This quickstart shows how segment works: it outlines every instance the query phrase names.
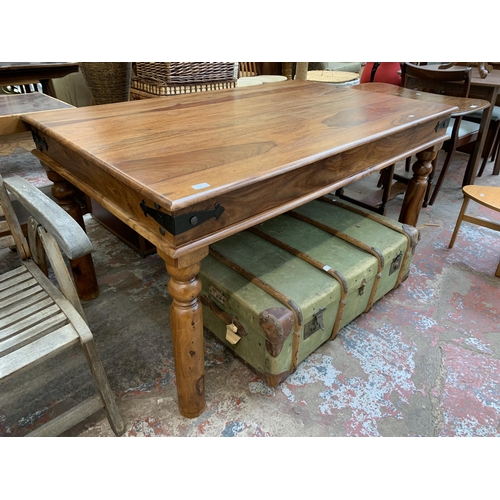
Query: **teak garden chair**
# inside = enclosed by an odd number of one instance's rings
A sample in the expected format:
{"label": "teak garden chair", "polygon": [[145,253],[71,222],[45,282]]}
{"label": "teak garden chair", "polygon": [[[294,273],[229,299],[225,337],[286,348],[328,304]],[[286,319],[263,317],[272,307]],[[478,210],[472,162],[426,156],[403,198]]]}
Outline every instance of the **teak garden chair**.
{"label": "teak garden chair", "polygon": [[[0,381],[47,359],[77,343],[81,345],[92,374],[97,394],[34,430],[29,436],[52,436],[60,434],[104,407],[111,427],[117,436],[124,433],[124,425],[108,383],[107,377],[97,352],[92,333],[86,322],[83,309],[61,251],[70,259],[78,258],[89,253],[92,249],[91,242],[79,224],[61,208],[38,189],[20,177],[4,179],[0,176],[0,248],[16,247],[22,265],[0,276]],[[9,196],[9,191],[31,214],[27,224],[28,240],[24,235]],[[47,256],[59,288],[47,276]]]}

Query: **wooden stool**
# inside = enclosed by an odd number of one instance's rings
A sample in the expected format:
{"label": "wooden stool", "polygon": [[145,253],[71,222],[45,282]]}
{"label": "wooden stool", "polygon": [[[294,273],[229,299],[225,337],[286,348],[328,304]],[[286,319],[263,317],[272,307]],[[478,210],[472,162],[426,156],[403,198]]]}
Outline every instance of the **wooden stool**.
{"label": "wooden stool", "polygon": [[327,83],[338,85],[353,85],[359,83],[359,74],[354,72],[342,71],[335,71],[326,69],[324,70],[316,70],[307,72],[307,80],[311,81]]}
{"label": "wooden stool", "polygon": [[[500,212],[500,187],[473,185],[469,185],[464,187],[463,186],[464,199],[450,243],[449,248],[453,247],[456,237],[462,221],[468,222],[495,230],[500,231],[500,224],[492,222],[468,215],[465,214],[468,204],[471,199],[489,208]],[[494,275],[500,278],[500,262]]]}

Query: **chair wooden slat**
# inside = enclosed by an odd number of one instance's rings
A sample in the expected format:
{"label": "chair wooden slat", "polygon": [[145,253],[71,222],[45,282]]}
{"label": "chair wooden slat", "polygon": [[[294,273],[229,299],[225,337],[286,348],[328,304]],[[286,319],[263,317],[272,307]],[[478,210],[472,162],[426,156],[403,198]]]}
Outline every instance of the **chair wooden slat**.
{"label": "chair wooden slat", "polygon": [[1,283],[10,279],[13,277],[27,272],[25,266],[21,266],[16,268],[9,271],[6,271],[4,274],[0,275],[0,283]]}
{"label": "chair wooden slat", "polygon": [[[2,284],[15,277],[24,274],[29,274],[27,271],[25,266],[20,266],[5,272],[4,274],[0,275],[0,286],[4,286]],[[2,287],[5,288],[7,287]]]}
{"label": "chair wooden slat", "polygon": [[7,338],[20,332],[38,323],[40,323],[52,316],[56,315],[60,310],[58,306],[53,304],[47,308],[22,320],[15,324],[0,330],[0,339]]}
{"label": "chair wooden slat", "polygon": [[37,282],[33,278],[23,279],[21,280],[13,280],[18,282],[13,285],[15,286],[10,286],[0,292],[0,301],[2,301],[8,297],[13,296],[15,297],[16,295],[24,290],[26,290],[33,286],[36,286]]}
{"label": "chair wooden slat", "polygon": [[37,324],[13,336],[0,340],[0,357],[4,356],[13,350],[21,347],[45,335],[49,334],[53,331],[63,326],[68,323],[66,316],[60,312],[59,314],[52,316],[44,321]]}
{"label": "chair wooden slat", "polygon": [[46,291],[42,291],[41,287],[33,287],[17,295],[12,297],[5,301],[0,303],[0,320],[9,316],[24,308],[26,303],[25,300],[29,300],[32,305],[42,300],[47,297]]}
{"label": "chair wooden slat", "polygon": [[0,377],[3,378],[32,364],[41,361],[49,355],[53,355],[72,344],[79,339],[79,335],[71,325],[66,325],[61,328],[29,344],[2,357],[0,365]]}
{"label": "chair wooden slat", "polygon": [[104,405],[99,395],[95,395],[50,421],[40,427],[27,435],[27,437],[48,437],[61,434],[75,425],[93,414],[105,406]]}
{"label": "chair wooden slat", "polygon": [[8,326],[14,323],[18,323],[23,320],[30,317],[36,313],[38,313],[42,310],[53,304],[53,300],[51,298],[47,297],[40,301],[36,300],[32,300],[33,297],[28,298],[30,299],[24,301],[24,307],[17,307],[17,311],[11,311],[11,313],[0,319],[0,329],[6,328]]}
{"label": "chair wooden slat", "polygon": [[15,246],[15,242],[12,236],[10,235],[5,235],[7,236],[0,237],[0,249],[9,248]]}
{"label": "chair wooden slat", "polygon": [[[27,288],[23,291],[12,295],[5,295],[5,297],[0,297],[1,307],[6,309],[12,305],[21,301],[26,297],[32,296],[38,293],[43,290],[41,286],[37,285]],[[3,313],[3,308],[0,312],[0,318]]]}

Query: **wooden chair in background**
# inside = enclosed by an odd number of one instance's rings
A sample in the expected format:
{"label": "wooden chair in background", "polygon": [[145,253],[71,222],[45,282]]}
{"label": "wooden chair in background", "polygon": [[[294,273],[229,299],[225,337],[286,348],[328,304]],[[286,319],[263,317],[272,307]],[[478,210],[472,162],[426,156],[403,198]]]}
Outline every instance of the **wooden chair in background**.
{"label": "wooden chair in background", "polygon": [[246,77],[250,77],[257,76],[258,72],[257,70],[257,66],[256,62],[240,62],[238,63],[239,67],[238,76],[239,78]]}
{"label": "wooden chair in background", "polygon": [[[464,221],[494,230],[500,231],[500,224],[465,214],[470,200],[474,201],[493,210],[500,212],[500,187],[492,186],[469,185],[463,187],[464,200],[461,208],[449,246],[450,250],[454,245],[455,241],[462,222]],[[494,275],[500,278],[500,262]]]}
{"label": "wooden chair in background", "polygon": [[[426,92],[461,97],[468,97],[471,83],[471,68],[462,68],[455,70],[449,70],[429,69],[424,66],[418,66],[405,62],[402,66],[402,81],[405,88]],[[442,145],[447,153],[434,189],[432,191],[432,181],[436,172],[437,158],[433,161],[433,170],[429,176],[427,189],[424,199],[423,206],[432,205],[435,201],[442,185],[455,151],[460,147],[473,143],[477,140],[480,124],[475,122],[462,120],[462,116],[456,116],[451,119],[447,132],[452,137]],[[403,182],[409,182],[405,176],[394,173],[394,165],[385,171],[382,183],[385,191],[384,198],[389,198],[393,179]],[[406,171],[410,168],[411,158],[407,158],[406,163]]]}
{"label": "wooden chair in background", "polygon": [[[493,174],[496,175],[500,174],[500,162],[498,159],[498,153],[500,137],[500,106],[495,105],[492,111],[492,115],[489,126],[485,143],[484,143],[482,155],[483,159],[477,175],[477,177],[481,177],[484,171],[488,161],[495,161],[493,169]],[[483,110],[481,110],[464,116],[464,121],[471,121],[480,124],[482,118]],[[473,145],[467,145],[458,150],[471,154],[473,149]]]}
{"label": "wooden chair in background", "polygon": [[[0,175],[0,216],[0,248],[16,247],[21,262],[21,266],[0,275],[0,380],[17,374],[79,343],[86,357],[98,393],[34,430],[29,436],[54,436],[62,433],[101,409],[105,409],[110,426],[117,436],[123,434],[125,427],[116,405],[102,364],[98,355],[92,333],[87,325],[83,309],[61,251],[70,259],[78,258],[89,253],[93,249],[90,240],[75,220],[41,191],[20,177],[13,177],[4,180]],[[24,235],[10,199],[9,191],[31,215],[28,221],[28,240]],[[59,288],[46,276],[49,261]]]}

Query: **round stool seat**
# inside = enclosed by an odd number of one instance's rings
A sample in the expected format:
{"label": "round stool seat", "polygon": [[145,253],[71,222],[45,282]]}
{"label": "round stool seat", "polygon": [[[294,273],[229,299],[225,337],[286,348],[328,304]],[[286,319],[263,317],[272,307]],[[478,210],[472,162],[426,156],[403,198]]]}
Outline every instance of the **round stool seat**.
{"label": "round stool seat", "polygon": [[341,71],[323,70],[316,70],[312,71],[307,71],[307,80],[311,81],[329,83],[339,85],[351,85],[359,83],[359,74],[354,72]]}
{"label": "round stool seat", "polygon": [[286,81],[287,77],[286,76],[278,75],[258,75],[254,78],[261,80],[264,84],[268,83],[272,83]]}
{"label": "round stool seat", "polygon": [[496,186],[467,185],[463,187],[464,194],[479,203],[485,206],[494,210],[500,211],[500,187]]}
{"label": "round stool seat", "polygon": [[261,85],[264,83],[260,80],[259,80],[255,77],[242,77],[237,80],[236,85],[237,88],[242,87],[253,86],[257,85]]}

